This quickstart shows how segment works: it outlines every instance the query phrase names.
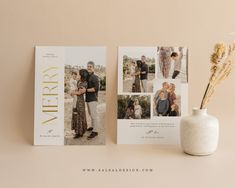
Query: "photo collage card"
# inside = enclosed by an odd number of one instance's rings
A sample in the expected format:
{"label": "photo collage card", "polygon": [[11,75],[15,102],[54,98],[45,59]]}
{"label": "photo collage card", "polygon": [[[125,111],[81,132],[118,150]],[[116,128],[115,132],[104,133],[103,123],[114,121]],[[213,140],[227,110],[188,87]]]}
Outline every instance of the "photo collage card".
{"label": "photo collage card", "polygon": [[119,47],[118,52],[118,93],[117,126],[117,142],[121,144],[179,144],[179,125],[180,117],[187,113],[188,99],[188,50],[184,47],[170,47],[155,46],[151,47]]}

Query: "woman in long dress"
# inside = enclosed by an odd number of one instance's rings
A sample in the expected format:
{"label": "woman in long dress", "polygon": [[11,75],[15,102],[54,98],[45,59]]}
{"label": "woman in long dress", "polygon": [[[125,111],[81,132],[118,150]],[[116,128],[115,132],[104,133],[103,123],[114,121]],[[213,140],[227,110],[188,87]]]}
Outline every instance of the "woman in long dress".
{"label": "woman in long dress", "polygon": [[78,91],[77,91],[73,94],[77,95],[77,102],[76,107],[73,112],[72,117],[72,130],[75,130],[75,134],[74,139],[79,138],[83,136],[87,129],[87,124],[85,107],[85,103],[84,96],[85,90],[83,90],[87,88],[87,82],[88,72],[86,69],[82,69],[79,71],[80,79],[77,86],[78,87]]}
{"label": "woman in long dress", "polygon": [[142,62],[139,60],[137,60],[137,66],[135,68],[135,79],[133,92],[141,92],[140,82],[140,78],[141,64]]}
{"label": "woman in long dress", "polygon": [[168,78],[169,77],[169,73],[171,68],[171,53],[173,52],[173,48],[171,47],[161,47],[159,51],[159,64],[161,72],[164,78]]}
{"label": "woman in long dress", "polygon": [[135,118],[134,111],[134,103],[133,99],[129,99],[127,106],[126,113],[125,114],[125,118],[123,119],[134,119]]}

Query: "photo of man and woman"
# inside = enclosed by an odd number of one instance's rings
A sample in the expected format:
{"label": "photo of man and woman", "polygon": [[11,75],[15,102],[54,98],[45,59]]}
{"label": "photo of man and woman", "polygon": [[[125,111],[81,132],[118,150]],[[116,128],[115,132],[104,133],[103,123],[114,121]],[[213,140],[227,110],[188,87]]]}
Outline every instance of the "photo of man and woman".
{"label": "photo of man and woman", "polygon": [[181,114],[181,96],[180,91],[181,93],[180,81],[178,80],[156,80],[154,84],[154,89],[155,93],[153,99],[153,116],[157,117],[161,116],[162,117],[169,117],[180,116]]}
{"label": "photo of man and woman", "polygon": [[180,79],[182,83],[187,83],[188,81],[188,52],[187,48],[183,47],[158,47],[157,52],[158,56],[157,69],[157,79]]}
{"label": "photo of man and woman", "polygon": [[65,129],[65,145],[96,145],[105,143],[104,126],[104,121],[106,106],[105,102],[106,88],[106,79],[105,56],[105,48],[101,47],[75,47],[71,48],[66,48],[66,60],[64,82],[64,115],[65,123],[64,121]]}
{"label": "photo of man and woman", "polygon": [[150,96],[144,95],[118,95],[118,119],[149,119],[150,117]]}
{"label": "photo of man and woman", "polygon": [[122,74],[123,82],[123,92],[140,93],[148,93],[153,92],[153,80],[155,77],[155,72],[156,48],[148,48],[128,47],[130,48],[125,48],[123,49],[122,58],[122,70],[123,76]]}

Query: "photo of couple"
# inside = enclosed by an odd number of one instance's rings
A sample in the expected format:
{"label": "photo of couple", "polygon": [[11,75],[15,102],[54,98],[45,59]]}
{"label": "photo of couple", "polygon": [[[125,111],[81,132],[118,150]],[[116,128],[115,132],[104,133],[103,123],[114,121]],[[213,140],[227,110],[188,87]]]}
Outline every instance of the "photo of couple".
{"label": "photo of couple", "polygon": [[145,96],[135,95],[132,96],[128,95],[118,95],[118,119],[149,119],[150,117],[150,96],[149,96],[143,95]]}
{"label": "photo of couple", "polygon": [[156,53],[155,48],[139,48],[132,47],[128,48],[122,48],[123,52],[121,53],[122,57],[122,64],[123,92],[136,93],[149,93],[153,92],[153,80],[155,77],[155,55]]}
{"label": "photo of couple", "polygon": [[[153,116],[167,116],[169,117],[180,116],[181,101],[180,92],[180,82],[178,82],[174,80],[171,80],[167,81],[156,81],[156,90],[155,94],[153,98]],[[160,89],[159,87],[160,85]]]}
{"label": "photo of couple", "polygon": [[157,53],[158,55],[158,65],[157,78],[160,79],[180,79],[182,83],[187,83],[188,79],[188,52],[187,48],[183,47],[158,47]]}
{"label": "photo of couple", "polygon": [[65,145],[93,144],[104,144],[104,127],[105,101],[105,91],[106,87],[105,72],[105,67],[102,65],[97,65],[94,61],[90,60],[82,65],[65,65],[65,127]]}

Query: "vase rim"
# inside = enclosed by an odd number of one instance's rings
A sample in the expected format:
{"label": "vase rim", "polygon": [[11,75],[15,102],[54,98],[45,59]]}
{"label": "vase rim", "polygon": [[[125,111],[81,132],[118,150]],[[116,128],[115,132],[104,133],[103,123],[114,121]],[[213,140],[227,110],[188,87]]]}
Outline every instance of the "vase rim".
{"label": "vase rim", "polygon": [[194,107],[192,111],[194,115],[200,115],[207,114],[207,109],[205,108],[206,109],[201,109],[197,107]]}
{"label": "vase rim", "polygon": [[207,108],[200,109],[199,107],[193,107],[193,110],[196,111],[207,111]]}

